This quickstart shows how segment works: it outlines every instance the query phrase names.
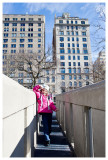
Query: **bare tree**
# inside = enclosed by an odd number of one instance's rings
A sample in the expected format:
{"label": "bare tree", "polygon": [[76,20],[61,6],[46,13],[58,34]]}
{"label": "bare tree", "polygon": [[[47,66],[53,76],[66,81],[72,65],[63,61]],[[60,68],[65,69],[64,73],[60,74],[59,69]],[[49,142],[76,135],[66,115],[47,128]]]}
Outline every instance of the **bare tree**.
{"label": "bare tree", "polygon": [[37,82],[38,79],[41,78],[45,78],[45,76],[44,71],[48,69],[50,69],[55,66],[55,62],[52,61],[52,55],[51,57],[52,51],[53,50],[49,47],[47,52],[45,53],[41,53],[41,54],[40,56],[37,52],[31,53],[27,53],[29,52],[24,51],[24,53],[17,53],[15,57],[16,65],[16,69],[17,69],[24,72],[28,74],[32,80],[32,88],[34,87]]}
{"label": "bare tree", "polygon": [[93,46],[92,46],[94,49],[94,51],[104,51],[105,49],[105,27],[106,19],[105,10],[105,6],[101,4],[96,8],[96,13],[98,17],[98,18],[94,20],[94,21],[91,25],[92,28],[93,26],[93,31],[91,35]]}

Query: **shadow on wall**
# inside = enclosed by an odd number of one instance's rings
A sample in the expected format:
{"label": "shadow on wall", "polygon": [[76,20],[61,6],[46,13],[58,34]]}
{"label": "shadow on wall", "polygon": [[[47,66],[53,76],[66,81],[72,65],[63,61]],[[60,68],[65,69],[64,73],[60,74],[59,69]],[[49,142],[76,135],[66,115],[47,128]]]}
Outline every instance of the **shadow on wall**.
{"label": "shadow on wall", "polygon": [[[37,123],[37,118],[39,117],[35,116],[34,117],[34,118],[30,124],[27,128],[25,128],[24,134],[17,145],[10,157],[27,157],[28,154],[32,155],[29,157],[33,157],[34,155],[34,146],[36,142],[34,141],[37,141],[37,134],[34,133],[37,133],[37,125],[36,121]],[[34,134],[36,136],[36,140],[34,136]]]}

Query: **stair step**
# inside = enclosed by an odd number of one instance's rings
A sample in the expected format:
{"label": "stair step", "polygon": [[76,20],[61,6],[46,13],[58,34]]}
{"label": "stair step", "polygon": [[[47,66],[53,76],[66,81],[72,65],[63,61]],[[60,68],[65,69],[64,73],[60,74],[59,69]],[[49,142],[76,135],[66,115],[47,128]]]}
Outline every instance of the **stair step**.
{"label": "stair step", "polygon": [[[63,136],[63,133],[61,132],[51,132],[51,134],[49,135],[54,136]],[[39,135],[44,135],[44,132],[39,132]]]}
{"label": "stair step", "polygon": [[47,150],[55,150],[59,151],[57,150],[62,151],[70,151],[70,149],[68,145],[61,145],[51,144],[48,146],[46,146],[39,144],[36,146],[36,149]]}

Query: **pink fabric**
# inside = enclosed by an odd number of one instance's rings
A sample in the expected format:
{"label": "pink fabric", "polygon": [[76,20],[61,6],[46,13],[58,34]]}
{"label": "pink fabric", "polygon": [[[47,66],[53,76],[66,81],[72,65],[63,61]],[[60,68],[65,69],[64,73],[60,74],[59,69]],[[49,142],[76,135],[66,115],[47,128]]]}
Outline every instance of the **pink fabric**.
{"label": "pink fabric", "polygon": [[[49,102],[49,110],[48,107],[47,96],[44,95],[40,93],[39,88],[41,87],[38,85],[34,87],[33,90],[35,92],[38,104],[38,113],[53,113],[51,112],[56,110],[56,107],[51,99],[50,97],[50,100],[48,100]],[[41,107],[41,102],[42,104],[41,99],[41,95],[42,97],[43,104]]]}

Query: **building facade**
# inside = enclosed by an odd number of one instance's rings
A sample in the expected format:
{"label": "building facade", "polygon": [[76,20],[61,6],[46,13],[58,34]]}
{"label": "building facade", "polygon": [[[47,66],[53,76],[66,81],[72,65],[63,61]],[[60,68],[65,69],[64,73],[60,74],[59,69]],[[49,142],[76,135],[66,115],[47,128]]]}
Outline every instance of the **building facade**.
{"label": "building facade", "polygon": [[90,43],[90,39],[89,26],[88,19],[81,19],[77,17],[70,17],[69,13],[65,13],[60,17],[56,17],[55,15],[55,22],[53,32],[53,58],[55,62],[56,60],[56,69],[57,67],[56,74],[56,85],[55,91],[56,89],[57,93],[61,93],[69,90],[72,89],[88,85],[93,83],[92,66],[91,48]]}
{"label": "building facade", "polygon": [[10,77],[17,81],[24,86],[30,88],[32,83],[32,79],[31,79],[30,75],[20,70],[15,69],[16,62],[14,61],[14,57],[16,54],[27,53],[33,54],[37,54],[39,60],[40,59],[41,59],[42,54],[44,54],[45,50],[45,16],[43,15],[20,15],[14,14],[12,15],[8,14],[4,14],[3,17],[3,73],[9,77]]}
{"label": "building facade", "polygon": [[93,77],[94,83],[104,80],[105,80],[105,76],[106,66],[105,68],[106,64],[105,52],[101,51],[101,53],[100,51],[97,59],[94,63],[93,66]]}

